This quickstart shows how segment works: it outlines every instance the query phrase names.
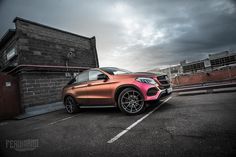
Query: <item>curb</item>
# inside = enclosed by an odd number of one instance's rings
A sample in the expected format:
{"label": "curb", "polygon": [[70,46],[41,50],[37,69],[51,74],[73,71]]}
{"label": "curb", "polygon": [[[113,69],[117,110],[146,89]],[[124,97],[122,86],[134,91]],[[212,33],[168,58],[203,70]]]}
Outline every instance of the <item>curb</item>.
{"label": "curb", "polygon": [[13,118],[19,120],[28,118],[44,114],[56,111],[63,109],[64,109],[64,106],[62,102],[58,102],[50,104],[49,104],[38,106],[31,107],[25,108],[25,113],[22,114],[15,117]]}
{"label": "curb", "polygon": [[198,90],[188,91],[184,92],[186,91],[178,92],[174,92],[179,96],[198,95],[202,94],[206,94],[221,93],[225,93],[236,92],[236,87],[229,87],[227,88],[222,88],[212,89]]}

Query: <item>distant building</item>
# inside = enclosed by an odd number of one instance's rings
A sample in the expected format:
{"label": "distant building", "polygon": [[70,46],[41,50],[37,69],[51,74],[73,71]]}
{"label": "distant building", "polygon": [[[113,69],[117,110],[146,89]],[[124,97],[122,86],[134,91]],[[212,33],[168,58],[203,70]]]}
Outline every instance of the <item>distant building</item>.
{"label": "distant building", "polygon": [[225,51],[220,53],[214,54],[209,54],[209,58],[212,69],[213,68],[227,65],[234,64],[236,63],[236,53],[230,53],[229,51]]}
{"label": "distant building", "polygon": [[236,64],[236,53],[232,53],[228,51],[223,51],[225,52],[222,52],[214,54],[209,54],[209,57],[205,59],[191,62],[186,62],[186,60],[182,61],[181,61],[179,65],[173,65],[169,67],[161,69],[156,68],[156,69],[149,70],[149,72],[159,72],[166,73],[170,78],[174,78],[176,76],[189,73],[194,73],[204,71],[210,71],[219,68],[223,66],[229,66],[233,64]]}
{"label": "distant building", "polygon": [[200,71],[204,71],[213,70],[222,66],[234,64],[236,63],[236,53],[230,53],[229,51],[225,51],[223,52],[222,52],[214,54],[209,54],[209,57],[206,59],[192,62],[186,63],[187,62],[182,62],[181,65],[183,68],[183,73],[194,73]]}
{"label": "distant building", "polygon": [[168,75],[170,77],[168,78],[173,78],[178,75],[182,73],[183,70],[181,65],[179,64],[177,65],[173,65],[169,67],[161,69],[158,68],[150,70],[147,72],[160,73],[164,73]]}
{"label": "distant building", "polygon": [[183,69],[183,73],[189,73],[189,72],[193,73],[198,71],[202,71],[205,70],[205,66],[204,62],[206,62],[206,60],[198,60],[200,61],[189,62],[191,63],[186,63],[186,62],[181,64],[181,65]]}

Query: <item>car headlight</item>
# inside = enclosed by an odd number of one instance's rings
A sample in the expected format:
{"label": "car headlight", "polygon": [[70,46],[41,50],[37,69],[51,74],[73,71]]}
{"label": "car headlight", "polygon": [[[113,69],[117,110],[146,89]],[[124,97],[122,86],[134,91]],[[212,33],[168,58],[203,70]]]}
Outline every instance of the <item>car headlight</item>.
{"label": "car headlight", "polygon": [[154,79],[150,78],[143,77],[140,77],[136,78],[136,81],[143,83],[152,84],[154,85],[157,84]]}

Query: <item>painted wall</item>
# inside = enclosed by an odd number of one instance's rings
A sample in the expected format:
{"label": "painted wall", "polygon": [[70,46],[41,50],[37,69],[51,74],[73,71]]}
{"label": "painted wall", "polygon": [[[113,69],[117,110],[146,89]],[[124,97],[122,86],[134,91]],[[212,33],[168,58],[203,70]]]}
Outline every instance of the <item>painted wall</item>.
{"label": "painted wall", "polygon": [[206,72],[197,73],[190,75],[182,76],[178,76],[171,80],[174,85],[183,85],[196,84],[209,82],[218,81],[228,80],[232,79],[236,79],[236,68],[231,68],[233,69],[216,70],[218,71]]}

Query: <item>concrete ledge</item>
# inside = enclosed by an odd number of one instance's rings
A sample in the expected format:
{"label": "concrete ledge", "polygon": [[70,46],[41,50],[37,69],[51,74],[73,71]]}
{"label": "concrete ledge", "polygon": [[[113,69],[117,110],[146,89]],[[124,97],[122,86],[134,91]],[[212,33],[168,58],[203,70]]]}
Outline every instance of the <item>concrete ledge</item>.
{"label": "concrete ledge", "polygon": [[233,87],[229,88],[223,88],[217,89],[213,89],[213,92],[216,93],[229,92],[235,92],[236,91],[236,87]]}
{"label": "concrete ledge", "polygon": [[216,84],[210,85],[212,84],[208,85],[200,86],[195,87],[197,86],[190,86],[183,88],[176,88],[178,89],[174,88],[173,91],[174,92],[183,92],[192,91],[203,90],[218,89],[227,88],[236,87],[236,83],[235,82],[233,83],[228,83],[220,84]]}
{"label": "concrete ledge", "polygon": [[198,90],[200,91],[196,91],[182,92],[178,92],[177,95],[179,96],[192,95],[205,94],[208,92],[205,90]]}
{"label": "concrete ledge", "polygon": [[15,119],[23,119],[35,116],[40,115],[51,112],[59,110],[64,109],[64,106],[62,102],[58,102],[54,103],[43,105],[31,107],[25,108],[25,113],[24,113],[20,115],[15,117]]}
{"label": "concrete ledge", "polygon": [[175,93],[179,96],[195,95],[202,94],[217,93],[223,93],[232,92],[236,92],[236,87],[230,87],[226,88],[222,88],[214,89],[209,88],[211,89],[199,90],[188,91],[184,92],[185,91],[181,92],[177,92]]}

